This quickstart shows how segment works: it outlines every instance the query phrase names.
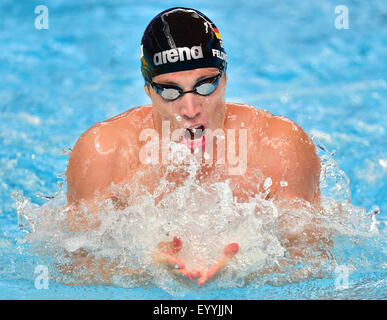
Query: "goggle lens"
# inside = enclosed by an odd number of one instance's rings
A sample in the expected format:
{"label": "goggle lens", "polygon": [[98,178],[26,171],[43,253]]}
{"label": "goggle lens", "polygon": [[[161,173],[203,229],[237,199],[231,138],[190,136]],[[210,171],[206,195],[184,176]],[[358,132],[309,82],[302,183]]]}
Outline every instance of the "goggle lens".
{"label": "goggle lens", "polygon": [[218,75],[205,79],[201,80],[195,85],[193,90],[187,91],[184,92],[182,89],[176,86],[168,85],[157,84],[152,81],[150,82],[152,86],[157,93],[162,96],[162,98],[168,101],[172,101],[175,100],[181,96],[186,93],[195,93],[204,96],[210,95],[217,87],[222,74],[222,70]]}

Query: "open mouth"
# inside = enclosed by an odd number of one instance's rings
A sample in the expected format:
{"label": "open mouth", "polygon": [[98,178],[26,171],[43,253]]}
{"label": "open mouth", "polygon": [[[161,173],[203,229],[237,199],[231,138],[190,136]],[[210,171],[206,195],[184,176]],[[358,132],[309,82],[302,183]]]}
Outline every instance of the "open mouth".
{"label": "open mouth", "polygon": [[190,127],[186,129],[182,141],[185,144],[192,150],[200,147],[204,145],[205,143],[205,133],[204,135],[205,126],[201,124],[199,124]]}

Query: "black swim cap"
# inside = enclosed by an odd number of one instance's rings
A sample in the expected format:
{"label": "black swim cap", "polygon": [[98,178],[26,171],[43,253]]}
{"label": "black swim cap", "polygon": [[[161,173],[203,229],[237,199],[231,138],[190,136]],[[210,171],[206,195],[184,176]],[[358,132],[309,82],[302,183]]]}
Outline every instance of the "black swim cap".
{"label": "black swim cap", "polygon": [[227,65],[227,56],[218,30],[213,22],[202,13],[194,9],[180,7],[176,7],[164,11],[159,14],[150,22],[145,31],[141,43],[141,70],[146,82],[158,75],[173,72],[202,68],[213,67],[226,71]]}

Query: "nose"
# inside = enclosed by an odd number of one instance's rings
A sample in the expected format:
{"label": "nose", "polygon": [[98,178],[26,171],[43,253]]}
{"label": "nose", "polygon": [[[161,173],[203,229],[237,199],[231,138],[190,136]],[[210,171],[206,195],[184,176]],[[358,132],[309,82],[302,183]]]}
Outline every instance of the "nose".
{"label": "nose", "polygon": [[181,113],[184,119],[187,120],[193,120],[199,117],[201,113],[201,106],[197,98],[194,93],[188,93],[183,95],[180,99],[179,103],[181,104]]}

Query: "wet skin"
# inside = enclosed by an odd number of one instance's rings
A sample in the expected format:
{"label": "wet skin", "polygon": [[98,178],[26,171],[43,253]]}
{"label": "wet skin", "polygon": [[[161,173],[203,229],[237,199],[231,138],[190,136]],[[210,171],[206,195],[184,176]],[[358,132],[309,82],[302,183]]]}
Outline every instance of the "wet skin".
{"label": "wet skin", "polygon": [[[81,202],[86,203],[92,212],[97,210],[97,204],[102,200],[108,198],[115,199],[115,194],[109,187],[113,184],[129,184],[130,179],[138,172],[146,171],[149,165],[140,160],[139,155],[146,142],[138,139],[145,128],[155,130],[161,137],[163,121],[168,121],[171,131],[198,126],[214,131],[220,128],[224,132],[234,129],[235,135],[236,150],[246,149],[246,167],[243,171],[230,174],[230,170],[235,164],[216,165],[218,144],[216,139],[213,146],[213,163],[201,165],[196,178],[204,184],[213,182],[212,177],[224,181],[228,178],[234,195],[241,202],[260,192],[264,192],[264,179],[270,177],[271,181],[270,191],[266,196],[276,201],[299,198],[318,205],[320,194],[319,188],[320,160],[316,154],[313,142],[297,124],[288,119],[251,106],[225,102],[225,93],[227,77],[224,73],[215,91],[207,97],[191,93],[186,94],[174,101],[166,101],[149,86],[145,86],[145,91],[152,101],[152,105],[133,108],[113,118],[95,125],[81,135],[70,155],[67,171],[67,197],[70,208],[68,218],[70,225],[77,207]],[[170,242],[160,243],[155,257],[161,263],[179,267],[177,271],[192,280],[198,278],[198,283],[202,285],[220,270],[239,250],[238,244],[232,243],[225,247],[219,261],[206,270],[185,270],[184,262],[176,258],[183,244],[180,239],[175,238]],[[185,91],[191,90],[199,80],[217,75],[218,71],[212,67],[159,75],[152,80],[157,83],[177,85]],[[141,181],[151,193],[166,170],[166,164],[158,164],[158,170],[144,175]],[[90,227],[98,227],[98,221],[83,223],[78,221],[71,226],[73,231],[90,229]],[[247,143],[240,146],[239,135],[242,129],[246,130]],[[182,179],[177,172],[168,178],[178,186]],[[225,136],[226,146],[229,138]],[[178,142],[184,142],[180,136]]]}

